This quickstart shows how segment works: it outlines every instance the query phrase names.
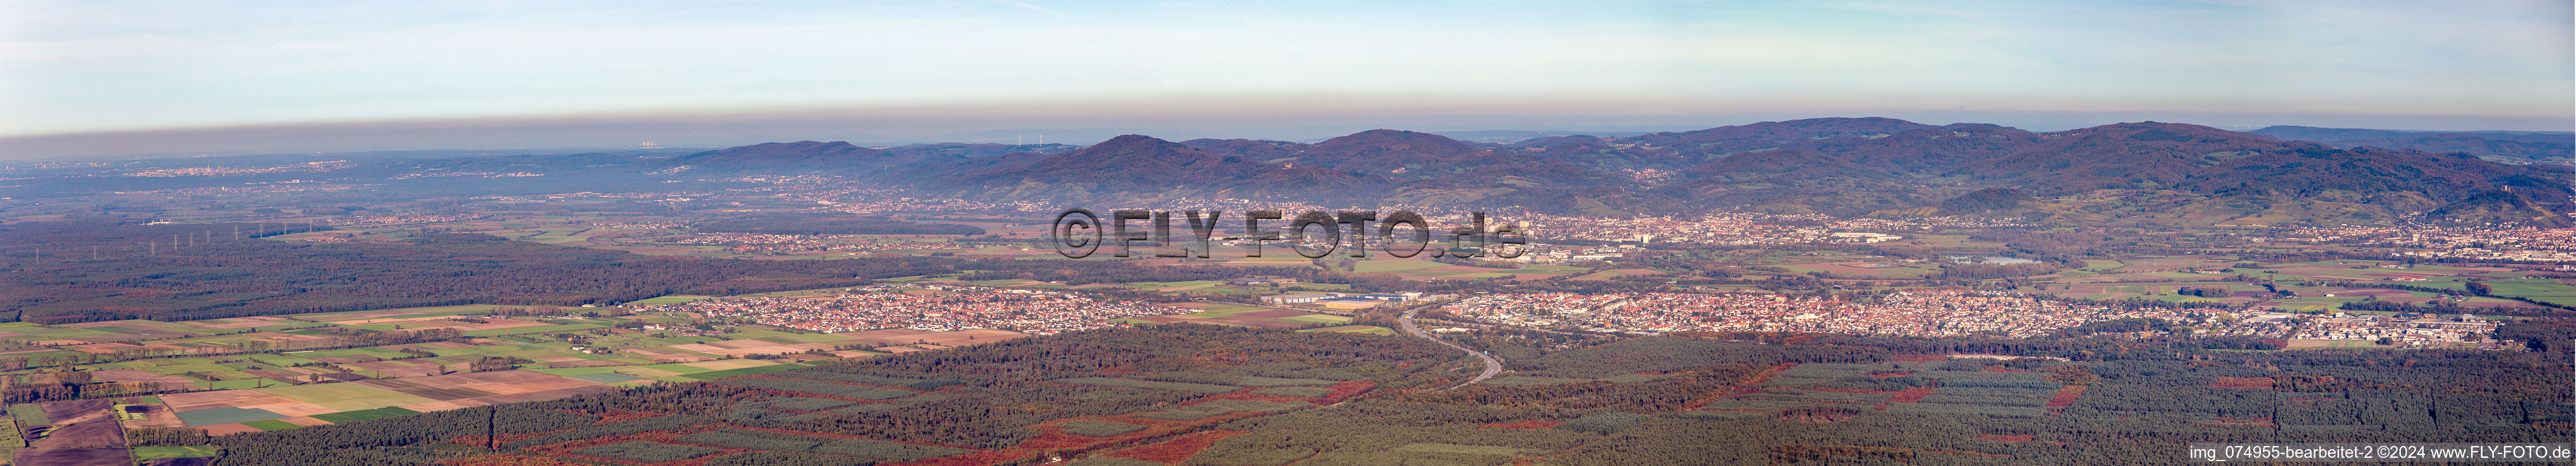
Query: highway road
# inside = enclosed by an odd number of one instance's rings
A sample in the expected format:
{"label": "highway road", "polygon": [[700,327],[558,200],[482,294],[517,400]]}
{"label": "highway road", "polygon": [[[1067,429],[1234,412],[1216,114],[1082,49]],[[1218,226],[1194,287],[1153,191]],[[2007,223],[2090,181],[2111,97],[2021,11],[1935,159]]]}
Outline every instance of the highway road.
{"label": "highway road", "polygon": [[1440,389],[1445,391],[1476,383],[1498,375],[1502,368],[1500,360],[1482,352],[1469,349],[1451,342],[1434,337],[1416,327],[1414,319],[1418,309],[1406,311],[1398,321],[1401,331],[1408,335],[1426,339],[1463,351],[1482,359],[1486,367],[1480,374],[1466,381],[1451,387]]}

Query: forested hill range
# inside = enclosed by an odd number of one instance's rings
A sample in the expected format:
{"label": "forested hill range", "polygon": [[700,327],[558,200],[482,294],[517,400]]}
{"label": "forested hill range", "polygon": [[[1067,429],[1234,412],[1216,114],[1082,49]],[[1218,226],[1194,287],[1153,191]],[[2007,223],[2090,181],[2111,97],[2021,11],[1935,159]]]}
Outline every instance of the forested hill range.
{"label": "forested hill range", "polygon": [[2288,140],[2321,142],[2338,147],[2367,146],[2406,149],[2416,149],[2439,153],[2460,152],[2489,157],[2493,160],[2508,163],[2569,163],[2572,148],[2576,148],[2576,133],[2562,132],[2514,132],[2492,131],[2457,132],[2406,131],[2363,129],[2323,128],[2282,125],[2249,131]]}
{"label": "forested hill range", "polygon": [[[2569,204],[2563,167],[2490,161],[2473,154],[2362,146],[2345,148],[2186,124],[2143,122],[2042,133],[1986,124],[1927,125],[1887,118],[1819,118],[1613,138],[1556,135],[1509,144],[1463,142],[1434,134],[1394,130],[1367,131],[1311,144],[1245,139],[1169,141],[1131,134],[1078,150],[932,160],[911,151],[881,151],[827,143],[766,144],[707,152],[665,162],[698,170],[746,172],[830,172],[896,183],[937,195],[985,200],[1142,201],[1180,197],[1273,198],[1339,204],[1518,206],[1546,212],[1618,216],[1684,213],[1735,207],[1844,216],[1990,215],[2072,223],[2200,226],[2235,223],[2375,223],[2407,218],[2565,225]],[[2109,205],[2084,200],[2102,189],[2124,190],[2144,203]],[[2548,145],[2546,135],[2495,134],[2500,144]],[[2443,133],[2447,139],[2488,133]]]}
{"label": "forested hill range", "polygon": [[[1339,206],[1404,205],[1502,209],[1612,217],[1688,214],[1724,210],[1890,217],[1961,215],[2003,217],[2031,223],[2097,226],[2325,225],[2431,221],[2567,226],[2571,209],[2564,164],[2532,162],[2565,160],[2566,135],[2546,133],[2425,133],[2286,127],[2240,132],[2186,124],[2141,122],[2041,133],[1988,124],[1929,125],[1875,117],[1806,119],[1620,137],[1550,136],[1509,143],[1472,143],[1428,133],[1380,129],[1309,143],[1243,139],[1168,141],[1142,135],[1124,135],[1093,145],[924,144],[873,148],[838,142],[768,143],[693,153],[639,152],[323,163],[239,172],[210,167],[198,179],[97,170],[95,174],[57,173],[40,183],[0,187],[0,197],[41,198],[119,191],[334,179],[435,196],[668,191],[730,181],[818,176],[868,188],[903,190],[906,195],[992,201],[1037,201],[1094,206],[1165,205],[1178,198],[1290,201]],[[187,175],[193,164],[158,170]]]}

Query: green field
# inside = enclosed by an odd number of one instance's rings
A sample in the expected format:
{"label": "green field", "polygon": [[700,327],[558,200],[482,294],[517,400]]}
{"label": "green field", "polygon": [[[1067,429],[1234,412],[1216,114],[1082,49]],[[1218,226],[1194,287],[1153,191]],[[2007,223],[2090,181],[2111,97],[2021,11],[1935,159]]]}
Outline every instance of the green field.
{"label": "green field", "polygon": [[[402,311],[408,314],[390,315],[390,317],[406,317],[458,315],[484,313],[503,306],[497,305],[475,304],[473,305],[459,305],[396,309],[389,311]],[[386,311],[350,311],[342,312],[323,313],[282,316],[291,319],[325,322],[339,320],[355,320],[385,317],[360,317],[355,314],[388,312]],[[285,322],[289,323],[303,323],[301,322]]]}
{"label": "green field", "polygon": [[1201,307],[1202,312],[1200,314],[1208,316],[1229,316],[1240,313],[1267,310],[1272,308],[1240,305],[1210,305]]}
{"label": "green field", "polygon": [[315,415],[311,417],[336,424],[414,414],[419,414],[418,411],[397,407],[386,407],[384,408],[360,410]]}
{"label": "green field", "polygon": [[21,340],[47,340],[93,338],[107,338],[122,337],[126,335],[75,328],[49,328],[44,330],[26,331],[21,331],[19,335],[13,338]]}
{"label": "green field", "polygon": [[524,327],[501,329],[478,330],[462,332],[462,335],[470,337],[484,337],[508,335],[555,333],[612,327],[614,323],[596,322],[587,322],[583,323]]}
{"label": "green field", "polygon": [[1566,274],[1577,273],[1589,270],[1589,268],[1565,265],[1540,264],[1542,265],[1525,265],[1523,268],[1514,270],[1514,273],[1562,274]]}
{"label": "green field", "polygon": [[300,428],[301,426],[280,420],[273,419],[261,420],[240,423],[246,426],[260,429],[264,431],[270,431]]}
{"label": "green field", "polygon": [[22,425],[48,425],[52,422],[43,412],[40,406],[33,404],[18,404],[9,406],[10,414]]}
{"label": "green field", "polygon": [[2576,285],[2559,284],[2555,280],[2537,279],[2510,279],[2508,280],[2489,280],[2485,282],[2493,289],[2492,294],[2499,296],[2521,297],[2554,304],[2576,306]]}
{"label": "green field", "polygon": [[626,368],[651,370],[677,374],[691,374],[712,371],[709,369],[678,364],[656,364],[654,365],[626,366],[617,369],[628,369]]}
{"label": "green field", "polygon": [[1369,334],[1383,334],[1392,335],[1396,333],[1393,329],[1377,326],[1358,325],[1354,326],[1333,327],[1302,330],[1297,330],[1300,332],[1329,332],[1346,333]]}
{"label": "green field", "polygon": [[1421,260],[1362,260],[1355,263],[1354,268],[1359,272],[1387,272],[1424,269],[1449,266],[1450,264]]}
{"label": "green field", "polygon": [[208,457],[218,456],[222,450],[220,446],[206,445],[198,446],[179,446],[137,447],[130,449],[135,460],[147,460],[157,458],[175,458]]}
{"label": "green field", "polygon": [[242,389],[289,386],[293,385],[293,383],[260,378],[252,378],[248,379],[194,383],[188,385],[212,389]]}
{"label": "green field", "polygon": [[609,373],[614,373],[620,367],[579,367],[575,368],[544,368],[526,369],[533,372],[567,376]]}
{"label": "green field", "polygon": [[1134,288],[1154,290],[1158,289],[1179,288],[1186,289],[1207,287],[1225,283],[1221,281],[1205,280],[1201,281],[1159,282],[1131,282],[1122,284]]}
{"label": "green field", "polygon": [[329,408],[345,411],[366,410],[385,407],[425,403],[437,401],[421,397],[363,385],[344,383],[323,383],[281,387],[262,388],[257,391],[293,400],[311,403]]}

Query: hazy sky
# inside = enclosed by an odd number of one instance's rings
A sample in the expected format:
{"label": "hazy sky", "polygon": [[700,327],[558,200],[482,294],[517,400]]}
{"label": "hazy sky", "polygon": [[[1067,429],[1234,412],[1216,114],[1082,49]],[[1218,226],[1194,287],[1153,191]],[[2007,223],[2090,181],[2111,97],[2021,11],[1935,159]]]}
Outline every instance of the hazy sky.
{"label": "hazy sky", "polygon": [[644,140],[727,142],[733,139],[918,134],[1012,128],[1259,128],[1350,125],[1539,129],[1629,126],[1706,127],[1785,118],[1878,115],[1929,122],[1974,121],[2049,128],[2147,119],[2246,127],[2279,124],[2427,129],[2567,130],[2576,100],[2568,1],[2072,2],[2055,1],[1323,2],[666,2],[625,0],[610,2],[382,2],[0,1],[0,157],[179,151],[458,147]]}

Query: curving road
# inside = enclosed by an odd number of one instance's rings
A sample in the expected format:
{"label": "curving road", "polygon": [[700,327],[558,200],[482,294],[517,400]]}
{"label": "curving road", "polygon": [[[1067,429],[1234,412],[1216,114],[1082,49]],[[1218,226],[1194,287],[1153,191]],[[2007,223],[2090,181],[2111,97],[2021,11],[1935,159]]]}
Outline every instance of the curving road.
{"label": "curving road", "polygon": [[1414,318],[1419,309],[1409,310],[1398,320],[1401,331],[1408,335],[1426,339],[1466,352],[1482,359],[1486,366],[1482,373],[1466,381],[1451,387],[1440,389],[1444,391],[1454,389],[1486,380],[1498,374],[1502,369],[1502,364],[1497,358],[1432,336],[1418,329],[1414,323]]}

